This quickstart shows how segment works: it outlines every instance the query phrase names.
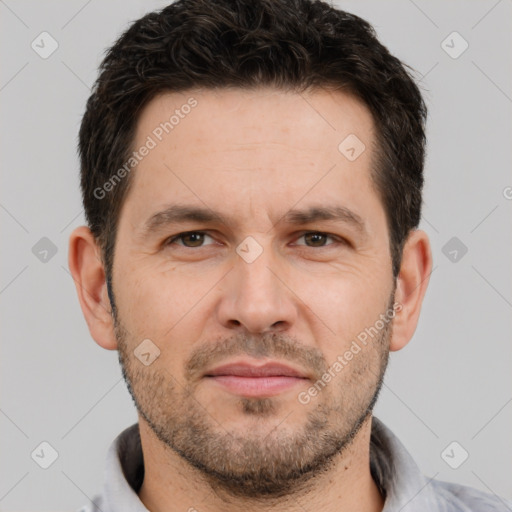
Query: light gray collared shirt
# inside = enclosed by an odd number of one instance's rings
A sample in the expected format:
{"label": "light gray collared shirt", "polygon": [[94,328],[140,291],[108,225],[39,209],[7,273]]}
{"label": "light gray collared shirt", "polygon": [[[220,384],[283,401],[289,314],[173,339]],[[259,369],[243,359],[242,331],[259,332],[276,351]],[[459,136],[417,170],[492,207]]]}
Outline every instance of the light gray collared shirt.
{"label": "light gray collared shirt", "polygon": [[[395,435],[377,418],[373,417],[370,451],[371,467],[372,475],[385,499],[385,504],[382,512],[512,512],[512,502],[490,494],[485,493],[469,487],[427,478],[423,475],[409,453]],[[144,475],[143,459],[138,424],[136,423],[122,432],[111,445],[107,455],[103,492],[94,498],[92,503],[82,508],[79,512],[149,512],[137,495],[143,481]]]}

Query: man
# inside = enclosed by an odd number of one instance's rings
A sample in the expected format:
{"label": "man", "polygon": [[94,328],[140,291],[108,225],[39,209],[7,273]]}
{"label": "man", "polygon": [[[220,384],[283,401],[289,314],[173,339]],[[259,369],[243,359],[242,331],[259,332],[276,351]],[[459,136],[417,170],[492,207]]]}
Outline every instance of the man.
{"label": "man", "polygon": [[414,334],[432,266],[428,237],[419,229],[427,111],[419,91],[403,65],[378,42],[369,23],[321,2],[308,0],[182,0],[135,22],[107,53],[80,129],[81,182],[88,227],[77,228],[71,236],[69,262],[90,333],[101,347],[118,351],[123,374],[138,411],[139,422],[121,433],[109,450],[104,492],[88,508],[104,511],[261,511],[266,510],[429,511],[508,510],[501,499],[466,487],[426,479],[395,436],[372,415],[386,369],[389,352],[403,348]]}

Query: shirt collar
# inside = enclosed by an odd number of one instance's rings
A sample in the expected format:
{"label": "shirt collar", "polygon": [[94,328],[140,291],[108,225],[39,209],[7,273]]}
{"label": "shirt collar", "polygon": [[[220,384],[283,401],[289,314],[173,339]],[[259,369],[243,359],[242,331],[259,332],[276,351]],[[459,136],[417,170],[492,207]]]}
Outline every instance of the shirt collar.
{"label": "shirt collar", "polygon": [[101,511],[106,512],[149,512],[140,500],[137,494],[143,481],[144,473],[144,464],[138,422],[122,432],[111,445],[107,453],[104,485],[101,497]]}
{"label": "shirt collar", "polygon": [[[377,418],[373,417],[370,450],[370,463],[372,476],[385,497],[385,504],[382,512],[425,512],[431,510],[434,504],[439,504],[435,491],[430,483],[431,480],[422,475],[418,467],[404,446],[392,432]],[[108,451],[101,505],[102,512],[149,512],[140,500],[137,494],[144,478],[144,464],[138,422],[122,432],[111,445]]]}
{"label": "shirt collar", "polygon": [[370,463],[372,475],[377,484],[385,495],[385,503],[382,512],[426,512],[432,510],[434,505],[436,510],[442,511],[437,507],[438,503],[437,495],[430,483],[431,479],[426,478],[422,473],[412,457],[396,436],[377,418],[373,416],[370,446]]}

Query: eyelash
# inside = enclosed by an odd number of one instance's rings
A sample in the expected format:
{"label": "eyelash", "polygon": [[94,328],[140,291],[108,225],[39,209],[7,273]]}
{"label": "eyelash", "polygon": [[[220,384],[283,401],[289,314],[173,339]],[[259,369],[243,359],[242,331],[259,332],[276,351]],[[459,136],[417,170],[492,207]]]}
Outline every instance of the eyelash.
{"label": "eyelash", "polygon": [[[328,237],[336,243],[347,244],[348,242],[344,239],[334,235],[325,232],[315,231],[305,231],[300,235],[299,239],[302,238],[306,235],[320,235]],[[165,246],[175,243],[178,239],[183,241],[183,237],[188,235],[195,234],[210,236],[212,238],[207,232],[203,231],[189,231],[187,232],[180,233],[169,238],[164,242]],[[329,244],[318,246],[308,246],[304,244],[299,244],[304,247],[315,248],[323,248],[328,247],[335,244]],[[180,245],[180,246],[188,249],[192,249],[206,247],[202,245],[195,247],[189,247],[185,245]]]}

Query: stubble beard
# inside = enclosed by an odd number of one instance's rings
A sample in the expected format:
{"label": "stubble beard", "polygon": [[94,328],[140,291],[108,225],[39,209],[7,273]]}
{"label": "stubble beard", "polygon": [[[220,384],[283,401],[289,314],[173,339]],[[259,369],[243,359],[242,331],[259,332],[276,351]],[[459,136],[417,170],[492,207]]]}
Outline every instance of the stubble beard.
{"label": "stubble beard", "polygon": [[[379,334],[364,351],[359,352],[310,403],[301,427],[293,422],[294,410],[284,412],[277,398],[240,398],[238,405],[240,414],[254,419],[254,428],[241,432],[218,423],[195,397],[195,387],[185,382],[179,383],[165,368],[142,365],[133,355],[133,349],[136,345],[120,322],[116,320],[116,333],[123,376],[139,413],[159,440],[199,471],[213,489],[235,497],[266,499],[278,498],[306,489],[314,477],[326,472],[350,445],[372,412],[380,391],[388,361],[392,321],[387,322]],[[187,368],[198,370],[208,359],[239,355],[276,357],[301,363],[304,367],[314,369],[316,375],[323,376],[329,367],[320,351],[297,343],[276,333],[255,338],[241,335],[204,346],[188,361]],[[297,400],[293,407],[305,407]]]}

